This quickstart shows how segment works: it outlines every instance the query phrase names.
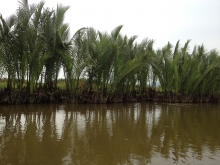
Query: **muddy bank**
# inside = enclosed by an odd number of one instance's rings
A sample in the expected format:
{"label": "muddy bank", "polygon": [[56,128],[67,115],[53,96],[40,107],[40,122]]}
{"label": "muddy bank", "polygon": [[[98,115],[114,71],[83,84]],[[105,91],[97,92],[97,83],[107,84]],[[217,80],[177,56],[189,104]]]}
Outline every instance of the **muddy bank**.
{"label": "muddy bank", "polygon": [[48,90],[40,89],[36,89],[31,95],[25,88],[21,91],[14,89],[10,90],[6,89],[0,89],[0,104],[27,104],[50,103],[67,103],[90,104],[102,104],[111,103],[134,102],[139,102],[143,101],[152,102],[156,102],[179,103],[215,103],[219,102],[218,95],[202,95],[196,94],[189,96],[183,93],[178,93],[178,94],[170,92],[160,92],[153,90],[145,91],[139,92],[141,91],[135,91],[124,93],[118,91],[112,93],[110,92],[93,91],[83,90],[76,90],[73,94],[67,90],[63,90],[56,88]]}
{"label": "muddy bank", "polygon": [[108,92],[104,94],[101,93],[103,92],[91,91],[83,90],[79,90],[75,92],[74,98],[74,102],[77,103],[94,103],[98,104],[103,103],[109,103],[130,102],[139,102],[143,101],[152,102],[157,102],[178,103],[217,103],[219,100],[217,95],[212,95],[214,94],[208,95],[201,95],[197,94],[191,95],[190,96],[183,93],[179,93],[165,92],[160,92],[153,90],[145,91],[139,92],[141,91],[134,91],[125,93],[117,92],[112,93]]}
{"label": "muddy bank", "polygon": [[0,89],[0,104],[29,104],[48,103],[72,103],[73,101],[73,97],[72,93],[67,91],[68,90],[54,89],[47,90],[41,89],[40,88],[35,90],[34,90],[33,94],[30,94],[25,88],[21,90],[23,91],[19,91],[15,89],[9,89],[11,90],[5,89]]}

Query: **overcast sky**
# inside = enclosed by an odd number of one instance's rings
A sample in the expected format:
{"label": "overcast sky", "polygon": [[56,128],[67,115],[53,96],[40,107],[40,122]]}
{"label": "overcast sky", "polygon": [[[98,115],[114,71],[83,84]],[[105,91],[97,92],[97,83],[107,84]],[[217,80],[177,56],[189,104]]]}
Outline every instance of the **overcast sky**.
{"label": "overcast sky", "polygon": [[[83,27],[93,27],[98,30],[110,32],[119,25],[124,25],[121,32],[129,36],[138,35],[138,42],[145,38],[154,39],[155,43],[154,47],[155,49],[163,47],[169,40],[174,46],[179,39],[182,46],[188,39],[191,39],[190,47],[192,51],[194,46],[203,44],[207,50],[216,49],[220,52],[220,0],[141,0],[45,0],[45,6],[51,8],[56,7],[56,3],[70,6],[70,8],[66,14],[66,22],[70,24],[71,33],[74,34],[79,29]],[[0,4],[0,13],[5,17],[13,14],[18,7],[18,0],[7,0]],[[39,0],[29,0],[29,4],[41,2]]]}

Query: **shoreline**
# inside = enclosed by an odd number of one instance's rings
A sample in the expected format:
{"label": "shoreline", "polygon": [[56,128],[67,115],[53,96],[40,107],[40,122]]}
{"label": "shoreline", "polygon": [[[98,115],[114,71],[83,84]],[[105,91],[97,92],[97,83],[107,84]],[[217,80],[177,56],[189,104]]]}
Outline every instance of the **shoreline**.
{"label": "shoreline", "polygon": [[0,105],[26,104],[54,103],[87,104],[109,104],[114,103],[137,102],[144,102],[142,101],[151,102],[177,103],[218,103],[220,100],[218,96],[213,94],[208,95],[204,95],[196,94],[189,96],[183,93],[163,92],[159,92],[154,90],[144,91],[133,91],[125,93],[117,92],[108,92],[104,93],[100,91],[76,90],[74,94],[69,91],[57,88],[51,89],[50,90],[38,89],[34,90],[33,94],[30,94],[25,88],[21,92],[16,89],[6,90],[8,89],[0,89]]}

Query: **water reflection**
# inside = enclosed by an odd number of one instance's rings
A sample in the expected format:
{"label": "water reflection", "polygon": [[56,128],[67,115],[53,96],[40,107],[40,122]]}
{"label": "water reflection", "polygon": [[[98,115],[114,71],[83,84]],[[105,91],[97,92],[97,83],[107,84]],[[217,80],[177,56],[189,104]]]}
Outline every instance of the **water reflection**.
{"label": "water reflection", "polygon": [[219,129],[220,123],[220,113],[218,104],[160,104],[138,103],[130,103],[128,104],[94,105],[56,105],[52,104],[38,105],[29,105],[1,106],[0,115],[0,164],[9,164],[13,165],[28,164],[35,165],[43,164],[47,165],[74,164],[159,164],[220,164],[220,133]]}

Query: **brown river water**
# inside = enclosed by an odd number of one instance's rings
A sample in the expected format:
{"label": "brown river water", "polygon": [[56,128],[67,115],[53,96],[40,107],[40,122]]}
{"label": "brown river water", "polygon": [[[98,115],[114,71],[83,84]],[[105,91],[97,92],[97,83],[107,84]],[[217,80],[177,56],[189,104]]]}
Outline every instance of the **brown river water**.
{"label": "brown river water", "polygon": [[124,164],[133,165],[143,165],[147,164],[164,165],[180,164],[199,165],[220,164],[220,104],[174,104],[152,103],[124,103],[126,104],[94,105],[76,105],[72,104],[62,105],[49,104],[39,105],[24,105],[0,106],[0,165],[85,165],[120,165]]}

